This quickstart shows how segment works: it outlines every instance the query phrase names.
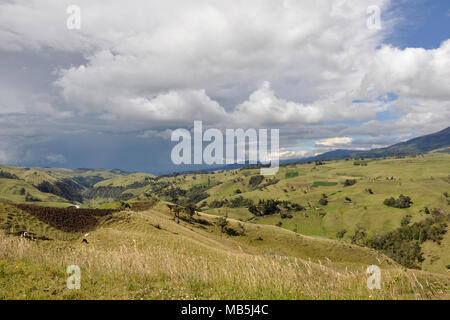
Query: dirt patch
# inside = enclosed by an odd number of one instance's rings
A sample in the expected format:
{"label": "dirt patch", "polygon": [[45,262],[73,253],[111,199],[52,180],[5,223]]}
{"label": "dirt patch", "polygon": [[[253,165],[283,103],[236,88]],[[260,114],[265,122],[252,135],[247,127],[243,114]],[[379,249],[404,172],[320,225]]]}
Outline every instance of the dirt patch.
{"label": "dirt patch", "polygon": [[98,225],[99,217],[106,216],[118,211],[117,209],[87,209],[65,208],[48,207],[25,204],[13,204],[18,208],[32,215],[43,222],[61,231],[74,233],[79,232],[85,232],[93,229]]}

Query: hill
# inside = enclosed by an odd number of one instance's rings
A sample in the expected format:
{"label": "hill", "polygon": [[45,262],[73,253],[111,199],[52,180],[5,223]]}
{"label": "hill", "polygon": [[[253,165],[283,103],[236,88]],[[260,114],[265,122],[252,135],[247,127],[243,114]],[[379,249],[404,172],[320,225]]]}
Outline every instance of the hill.
{"label": "hill", "polygon": [[[304,236],[277,227],[252,224],[229,219],[227,227],[240,232],[234,235],[222,233],[216,217],[201,212],[191,218],[182,213],[179,222],[175,221],[166,202],[157,202],[153,207],[142,211],[126,211],[113,213],[104,219],[98,227],[90,232],[88,244],[80,242],[80,238],[71,240],[40,240],[34,241],[0,232],[0,298],[45,299],[270,299],[395,299],[404,298],[445,299],[448,295],[448,276],[403,269],[387,257],[371,249],[317,237]],[[382,268],[383,290],[372,291],[367,288],[365,270],[369,264],[377,264]],[[81,270],[81,290],[70,290],[66,288],[67,275],[65,271],[68,265],[78,265]]]}
{"label": "hill", "polygon": [[369,150],[370,151],[346,150],[336,150],[324,153],[315,157],[303,159],[303,161],[326,160],[335,160],[349,158],[377,158],[384,157],[407,156],[413,156],[430,152],[434,150],[442,149],[441,152],[449,152],[448,149],[450,146],[450,127],[435,133],[415,138],[404,142],[398,143],[388,147]]}

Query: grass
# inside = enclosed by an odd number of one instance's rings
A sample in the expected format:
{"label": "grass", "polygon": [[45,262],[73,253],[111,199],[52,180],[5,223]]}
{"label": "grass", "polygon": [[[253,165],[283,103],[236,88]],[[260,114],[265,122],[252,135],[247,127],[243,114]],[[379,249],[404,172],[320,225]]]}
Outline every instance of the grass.
{"label": "grass", "polygon": [[298,171],[288,171],[287,173],[286,171],[285,178],[288,179],[298,177],[299,174]]}
{"label": "grass", "polygon": [[[268,187],[252,189],[249,185],[250,177],[259,173],[258,169],[219,171],[207,174],[187,174],[159,179],[186,190],[193,186],[210,184],[208,202],[241,196],[257,201],[264,199],[286,200],[303,205],[307,210],[293,213],[293,218],[281,219],[280,215],[254,218],[247,208],[208,209],[199,216],[211,224],[174,222],[165,203],[161,201],[152,209],[141,213],[127,212],[116,213],[90,234],[88,245],[80,243],[80,235],[63,233],[44,224],[38,220],[5,204],[0,204],[0,228],[4,230],[0,235],[0,298],[57,299],[119,298],[132,299],[342,299],[423,299],[449,299],[449,278],[447,268],[450,263],[450,235],[446,234],[441,244],[427,242],[423,244],[424,259],[421,271],[404,269],[378,252],[349,243],[349,239],[357,225],[365,227],[369,235],[391,231],[400,226],[401,219],[409,213],[414,223],[428,217],[422,210],[425,206],[448,212],[449,204],[443,193],[449,191],[450,154],[435,153],[416,158],[371,160],[368,166],[355,166],[352,161],[332,161],[320,166],[313,164],[291,164],[274,176],[281,181]],[[45,200],[40,205],[68,206],[67,202],[55,196],[32,189],[31,183],[47,176],[57,178],[80,175],[105,175],[100,185],[122,186],[144,181],[146,174],[126,175],[106,171],[77,173],[63,169],[27,170],[10,167],[1,167],[24,180],[0,179],[0,198],[23,203],[18,187],[30,187],[30,193]],[[380,265],[383,271],[382,291],[367,290],[365,269],[372,264]],[[67,275],[64,269],[71,264],[78,264],[82,271],[82,290],[68,290],[65,286]],[[231,228],[246,230],[243,236],[232,237],[222,234],[215,223],[227,211]],[[384,206],[383,200],[392,196],[396,198],[401,194],[409,195],[414,203],[410,208],[400,209]],[[121,204],[115,200],[96,198],[82,205],[115,208]],[[13,235],[21,231],[33,232],[53,240],[32,242]],[[125,190],[136,195],[135,201],[146,193],[152,194],[152,185]],[[349,230],[342,241],[336,241],[336,233],[343,229]],[[324,192],[329,199],[325,207],[317,204]],[[347,179],[358,179],[356,184],[345,188],[342,183]]]}
{"label": "grass", "polygon": [[25,232],[31,233],[39,237],[56,240],[72,240],[80,238],[80,234],[72,234],[63,232],[52,227],[44,223],[33,216],[15,207],[4,203],[0,203],[0,229],[9,234],[17,234]]}
{"label": "grass", "polygon": [[329,186],[335,186],[339,183],[335,182],[319,181],[314,181],[313,185],[312,186],[312,187]]}
{"label": "grass", "polygon": [[[273,250],[273,242],[288,243],[287,238],[297,239],[297,235],[269,226],[265,227],[246,224],[250,236],[232,238],[225,236],[213,225],[208,231],[184,222],[177,224],[165,213],[152,210],[145,213],[124,212],[115,214],[113,218],[91,234],[89,246],[76,241],[33,242],[23,238],[0,234],[0,299],[212,299],[368,299],[370,295],[374,299],[440,299],[448,296],[448,279],[442,276],[402,269],[386,260],[378,262],[383,266],[383,289],[378,291],[367,290],[365,269],[372,258],[381,260],[382,256],[359,247],[354,247],[355,254],[366,256],[366,263],[346,261],[338,261],[335,256],[328,259],[316,252],[314,259],[306,259]],[[81,268],[81,290],[70,290],[66,288],[66,267],[73,264]],[[329,240],[302,238],[305,246]],[[248,241],[257,231],[264,240]],[[337,246],[335,250],[345,245],[331,242],[327,245]],[[152,226],[157,223],[163,226],[162,231]],[[202,215],[202,219],[210,219],[209,215]],[[254,244],[267,241],[266,245]]]}

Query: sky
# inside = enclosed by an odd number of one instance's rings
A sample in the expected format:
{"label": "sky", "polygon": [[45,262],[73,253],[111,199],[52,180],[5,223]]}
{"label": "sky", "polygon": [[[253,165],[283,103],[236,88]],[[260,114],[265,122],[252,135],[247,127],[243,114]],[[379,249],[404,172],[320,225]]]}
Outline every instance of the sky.
{"label": "sky", "polygon": [[[338,0],[334,1],[264,0],[130,0],[126,2],[107,0],[0,0],[0,163],[9,165],[78,168],[104,168],[161,173],[198,168],[172,164],[170,153],[176,143],[171,141],[171,133],[178,128],[192,129],[195,120],[202,120],[204,129],[215,128],[222,131],[232,128],[280,129],[280,155],[283,159],[305,157],[337,149],[362,150],[386,146],[448,127],[450,122],[450,2],[446,0]],[[73,28],[73,11],[66,11],[71,4],[80,8],[80,28]],[[379,25],[373,10],[380,8]]]}

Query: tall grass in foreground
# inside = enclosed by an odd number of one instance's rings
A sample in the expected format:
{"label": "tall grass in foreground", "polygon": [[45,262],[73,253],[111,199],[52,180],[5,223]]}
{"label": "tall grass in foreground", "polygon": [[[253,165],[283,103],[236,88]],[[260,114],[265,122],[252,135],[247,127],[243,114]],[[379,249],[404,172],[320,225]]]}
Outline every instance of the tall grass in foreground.
{"label": "tall grass in foreground", "polygon": [[[217,250],[204,250],[188,242],[181,241],[167,244],[157,243],[144,246],[136,242],[130,246],[121,245],[116,247],[104,249],[72,243],[50,244],[30,241],[19,237],[10,236],[0,233],[0,298],[5,299],[23,298],[32,299],[54,298],[59,299],[102,299],[106,298],[141,299],[301,299],[427,299],[448,298],[448,278],[409,270],[393,269],[385,270],[382,275],[382,289],[371,291],[366,286],[367,275],[363,272],[335,271],[331,262],[320,264],[289,257],[252,255],[243,253],[228,253]],[[81,290],[70,290],[66,288],[66,266],[76,263],[81,269],[82,275]]]}

